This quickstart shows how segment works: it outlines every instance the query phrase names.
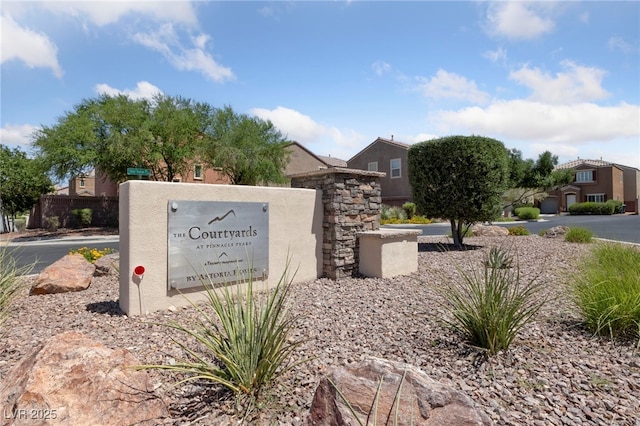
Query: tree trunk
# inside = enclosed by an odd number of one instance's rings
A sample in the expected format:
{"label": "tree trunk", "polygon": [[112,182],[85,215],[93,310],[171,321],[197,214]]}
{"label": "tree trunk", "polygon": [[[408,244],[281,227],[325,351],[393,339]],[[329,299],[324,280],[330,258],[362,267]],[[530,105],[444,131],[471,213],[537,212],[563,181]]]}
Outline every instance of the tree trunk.
{"label": "tree trunk", "polygon": [[463,240],[462,231],[462,221],[457,222],[453,219],[450,220],[453,240],[455,246],[460,247],[462,246],[462,238]]}

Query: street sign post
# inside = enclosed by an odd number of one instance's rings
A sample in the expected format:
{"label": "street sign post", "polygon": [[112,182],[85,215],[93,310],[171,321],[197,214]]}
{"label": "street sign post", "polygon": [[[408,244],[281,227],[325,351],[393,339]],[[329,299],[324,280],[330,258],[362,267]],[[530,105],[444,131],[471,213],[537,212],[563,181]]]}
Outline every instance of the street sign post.
{"label": "street sign post", "polygon": [[143,176],[148,176],[152,173],[150,169],[140,168],[127,168],[127,175],[132,176],[139,176],[140,178]]}

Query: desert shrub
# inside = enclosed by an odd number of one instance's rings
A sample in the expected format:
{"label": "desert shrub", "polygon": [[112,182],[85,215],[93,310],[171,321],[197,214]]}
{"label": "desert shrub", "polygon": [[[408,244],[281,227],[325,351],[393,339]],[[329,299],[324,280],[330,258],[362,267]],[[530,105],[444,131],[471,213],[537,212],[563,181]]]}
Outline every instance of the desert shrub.
{"label": "desert shrub", "polygon": [[565,239],[567,242],[580,243],[592,243],[593,233],[589,229],[581,227],[570,227],[568,232],[565,235]]}
{"label": "desert shrub", "polygon": [[431,219],[418,215],[416,215],[407,221],[407,222],[411,224],[428,224],[432,223]]}
{"label": "desert shrub", "polygon": [[408,219],[411,219],[416,213],[416,204],[412,202],[407,202],[402,205],[402,207]]}
{"label": "desert shrub", "polygon": [[623,211],[623,202],[618,200],[610,200],[606,201],[606,204],[612,205],[614,208],[613,214],[621,214]]}
{"label": "desert shrub", "polygon": [[89,208],[85,208],[81,209],[75,209],[71,211],[73,215],[76,219],[79,224],[83,227],[87,227],[91,225],[92,221],[92,210]]}
{"label": "desert shrub", "polygon": [[145,365],[138,368],[150,368],[167,370],[186,374],[186,378],[177,384],[203,380],[223,385],[239,397],[247,397],[249,403],[256,401],[262,389],[278,376],[297,365],[288,363],[289,356],[302,341],[290,337],[297,318],[287,311],[286,301],[291,289],[291,283],[285,271],[274,288],[259,301],[253,294],[253,276],[247,276],[246,295],[241,293],[239,285],[235,293],[226,286],[216,290],[212,282],[203,282],[208,295],[207,302],[203,305],[194,305],[200,316],[194,325],[172,322],[162,325],[172,328],[197,341],[206,353],[185,343],[176,342],[193,359],[169,365]]}
{"label": "desert shrub", "polygon": [[538,208],[532,207],[521,207],[517,209],[515,209],[515,213],[518,218],[524,220],[534,220],[538,219],[540,215],[540,211]]}
{"label": "desert shrub", "polygon": [[500,269],[511,268],[512,266],[513,259],[509,251],[499,247],[492,247],[489,252],[485,261],[485,266],[489,268]]}
{"label": "desert shrub", "polygon": [[602,203],[598,202],[586,202],[582,203],[575,203],[569,206],[568,210],[571,215],[585,215],[589,214],[600,215],[610,215],[614,213],[615,207],[613,204]]}
{"label": "desert shrub", "polygon": [[9,254],[6,247],[1,247],[0,250],[0,337],[4,335],[3,328],[3,324],[8,317],[10,311],[10,307],[18,293],[24,284],[22,276],[30,273],[35,265],[35,263],[22,267],[18,266],[14,257]]}
{"label": "desert shrub", "polygon": [[570,285],[577,308],[589,329],[596,334],[607,335],[612,338],[621,337],[632,337],[640,339],[640,252],[634,247],[617,244],[603,244],[597,246],[590,255],[583,260],[574,274]]}
{"label": "desert shrub", "polygon": [[508,230],[509,231],[509,235],[514,236],[525,236],[530,235],[530,231],[528,231],[523,225],[519,225],[517,226],[509,227]]}
{"label": "desert shrub", "polygon": [[58,217],[56,216],[49,216],[51,217],[46,217],[44,220],[44,226],[46,230],[51,231],[56,231],[60,226],[60,222]]}
{"label": "desert shrub", "polygon": [[[536,282],[536,276],[527,282],[521,282],[519,265],[506,267],[511,255],[499,248],[497,252],[489,253],[484,261],[482,270],[474,269],[470,274],[458,268],[462,282],[453,282],[446,280],[439,290],[442,296],[439,302],[445,313],[444,322],[463,335],[473,344],[487,350],[489,354],[495,354],[502,350],[508,349],[513,340],[523,327],[532,321],[545,301],[541,291],[543,287]],[[505,267],[494,267],[500,264]]]}
{"label": "desert shrub", "polygon": [[534,205],[533,203],[521,202],[517,202],[519,203],[514,203],[513,206],[514,211],[520,208],[527,207],[534,207]]}
{"label": "desert shrub", "polygon": [[385,224],[388,223],[401,223],[407,219],[406,213],[402,208],[395,206],[391,206],[383,205],[381,209],[381,223]]}
{"label": "desert shrub", "polygon": [[101,250],[99,249],[84,247],[77,249],[69,251],[69,254],[81,254],[85,259],[91,263],[95,263],[97,260],[106,255],[114,252],[114,250],[110,248],[105,248]]}

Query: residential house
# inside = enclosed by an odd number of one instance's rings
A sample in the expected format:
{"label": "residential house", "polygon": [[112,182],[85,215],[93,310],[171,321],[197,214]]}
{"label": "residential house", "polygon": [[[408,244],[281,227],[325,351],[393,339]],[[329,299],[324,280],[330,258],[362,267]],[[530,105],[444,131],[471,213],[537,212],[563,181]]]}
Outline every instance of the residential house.
{"label": "residential house", "polygon": [[289,176],[297,174],[321,169],[325,169],[335,167],[347,167],[347,162],[340,159],[328,156],[320,156],[315,154],[301,144],[293,140],[287,147],[290,154],[289,161],[285,169],[285,175]]}
{"label": "residential house", "polygon": [[382,198],[382,203],[393,206],[400,206],[406,202],[412,201],[412,193],[408,175],[408,150],[410,145],[402,142],[394,141],[392,136],[391,140],[379,137],[374,141],[346,162],[349,168],[372,171],[385,172],[386,176],[380,179]]}
{"label": "residential house", "polygon": [[578,202],[605,202],[609,200],[618,200],[624,203],[627,211],[633,211],[638,212],[638,205],[640,182],[640,170],[631,167],[600,160],[579,159],[557,166],[556,169],[575,169],[576,172],[573,183],[549,192],[549,196],[541,202],[540,207],[542,213],[549,213],[566,212],[571,204]]}

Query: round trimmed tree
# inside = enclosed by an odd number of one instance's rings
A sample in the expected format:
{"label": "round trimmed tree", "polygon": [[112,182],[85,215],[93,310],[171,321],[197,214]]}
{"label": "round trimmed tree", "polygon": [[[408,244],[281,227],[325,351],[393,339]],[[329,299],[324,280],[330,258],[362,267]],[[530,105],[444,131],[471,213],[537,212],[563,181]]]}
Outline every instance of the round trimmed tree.
{"label": "round trimmed tree", "polygon": [[408,162],[409,178],[412,189],[413,201],[421,213],[429,217],[449,219],[455,246],[462,246],[466,229],[474,223],[493,220],[500,216],[503,204],[502,199],[509,182],[509,158],[508,151],[501,142],[494,139],[478,136],[450,136],[414,144],[408,149]]}

